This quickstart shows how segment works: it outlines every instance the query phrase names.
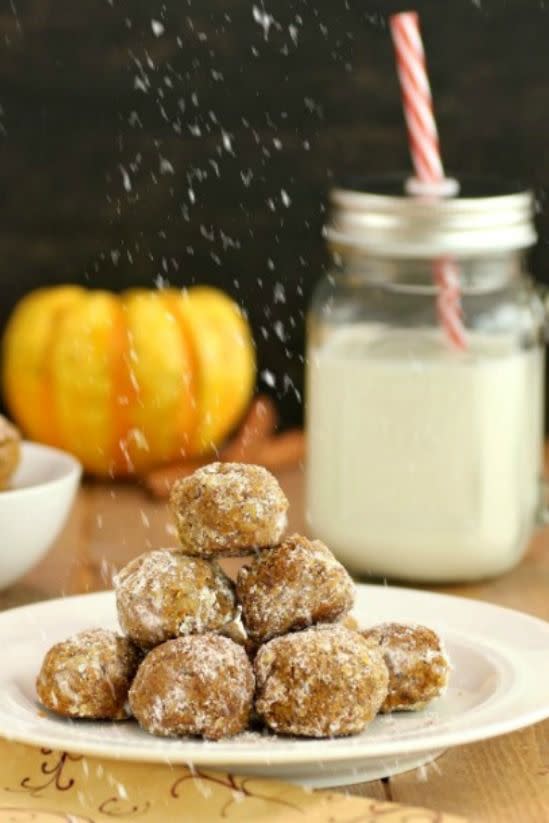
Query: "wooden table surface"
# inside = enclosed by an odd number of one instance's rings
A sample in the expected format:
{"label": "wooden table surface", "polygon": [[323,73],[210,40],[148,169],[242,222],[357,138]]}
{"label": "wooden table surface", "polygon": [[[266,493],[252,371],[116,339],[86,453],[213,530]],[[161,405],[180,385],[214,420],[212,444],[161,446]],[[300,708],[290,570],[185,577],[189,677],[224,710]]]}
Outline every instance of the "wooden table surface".
{"label": "wooden table surface", "polygon": [[[345,791],[456,813],[475,821],[495,823],[542,823],[549,820],[549,720],[528,729],[489,741],[450,750],[431,766],[389,779],[356,786]],[[149,548],[174,545],[174,533],[165,504],[151,500],[140,488],[130,485],[107,485],[87,483],[82,488],[63,534],[42,562],[18,584],[0,594],[0,609],[61,595],[110,588],[111,574],[133,556]],[[474,585],[432,588],[516,608],[549,621],[549,530],[537,534],[523,563],[513,572],[497,580]],[[303,508],[303,480],[301,471],[281,473],[279,479],[291,502],[290,529],[305,532]]]}

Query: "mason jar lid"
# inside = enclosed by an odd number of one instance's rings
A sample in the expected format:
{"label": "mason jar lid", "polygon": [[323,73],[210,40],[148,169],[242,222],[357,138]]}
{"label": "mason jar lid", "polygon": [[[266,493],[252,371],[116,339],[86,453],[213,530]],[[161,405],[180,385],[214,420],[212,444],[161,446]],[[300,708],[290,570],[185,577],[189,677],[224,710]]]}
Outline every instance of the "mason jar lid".
{"label": "mason jar lid", "polygon": [[534,194],[518,185],[491,178],[460,177],[457,196],[435,197],[410,194],[409,174],[345,180],[330,192],[330,219],[323,232],[332,250],[361,252],[381,256],[406,257],[430,257],[442,255],[465,256],[490,255],[495,253],[527,248],[536,242],[537,237],[533,222],[534,208]]}

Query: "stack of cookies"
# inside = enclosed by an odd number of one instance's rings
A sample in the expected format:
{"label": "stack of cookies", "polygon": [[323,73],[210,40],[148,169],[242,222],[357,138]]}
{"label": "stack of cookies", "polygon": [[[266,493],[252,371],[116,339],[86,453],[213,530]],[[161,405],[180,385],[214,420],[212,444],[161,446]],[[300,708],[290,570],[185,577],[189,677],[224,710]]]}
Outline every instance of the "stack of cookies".
{"label": "stack of cookies", "polygon": [[[118,616],[125,638],[100,629],[83,633],[49,650],[36,684],[39,697],[44,706],[67,716],[117,719],[132,714],[146,731],[159,735],[173,736],[194,735],[213,740],[238,734],[257,723],[277,733],[316,737],[328,737],[360,733],[379,711],[419,708],[443,691],[448,678],[448,662],[437,636],[428,629],[387,624],[362,633],[355,630],[348,616],[354,602],[354,585],[348,573],[323,544],[295,534],[284,539],[288,502],[275,478],[259,466],[214,462],[175,484],[170,503],[179,536],[180,548],[151,550],[131,561],[114,579]],[[249,557],[233,583],[218,564],[220,557]]]}

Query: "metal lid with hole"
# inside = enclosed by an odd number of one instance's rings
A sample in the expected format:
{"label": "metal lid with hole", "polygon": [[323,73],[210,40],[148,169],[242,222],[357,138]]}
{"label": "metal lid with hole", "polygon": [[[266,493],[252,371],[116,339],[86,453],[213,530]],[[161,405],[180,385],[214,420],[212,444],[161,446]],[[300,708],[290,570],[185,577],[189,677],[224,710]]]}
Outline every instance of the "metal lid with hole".
{"label": "metal lid with hole", "polygon": [[330,192],[330,219],[324,230],[329,245],[334,251],[363,253],[382,256],[426,258],[447,255],[461,257],[494,254],[533,246],[537,238],[533,222],[534,208],[533,193],[519,186],[488,178],[459,178],[459,196],[441,198],[409,195],[408,175],[401,174],[383,177],[345,180]]}

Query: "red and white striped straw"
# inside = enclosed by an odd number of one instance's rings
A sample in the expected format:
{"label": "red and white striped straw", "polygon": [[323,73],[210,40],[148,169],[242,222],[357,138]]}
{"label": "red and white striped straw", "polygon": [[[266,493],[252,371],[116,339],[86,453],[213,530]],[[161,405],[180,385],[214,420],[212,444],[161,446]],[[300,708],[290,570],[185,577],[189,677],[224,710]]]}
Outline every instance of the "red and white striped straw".
{"label": "red and white striped straw", "polygon": [[[404,113],[408,130],[410,151],[417,180],[429,187],[431,192],[436,192],[437,183],[442,193],[445,178],[441,155],[437,128],[433,112],[433,104],[426,66],[425,55],[419,28],[419,18],[417,12],[405,12],[394,15],[389,19],[396,56],[397,69],[401,88]],[[462,318],[459,279],[459,268],[451,258],[441,258],[435,262],[434,275],[438,286],[437,309],[440,323],[450,344],[455,348],[463,350],[468,346]]]}

